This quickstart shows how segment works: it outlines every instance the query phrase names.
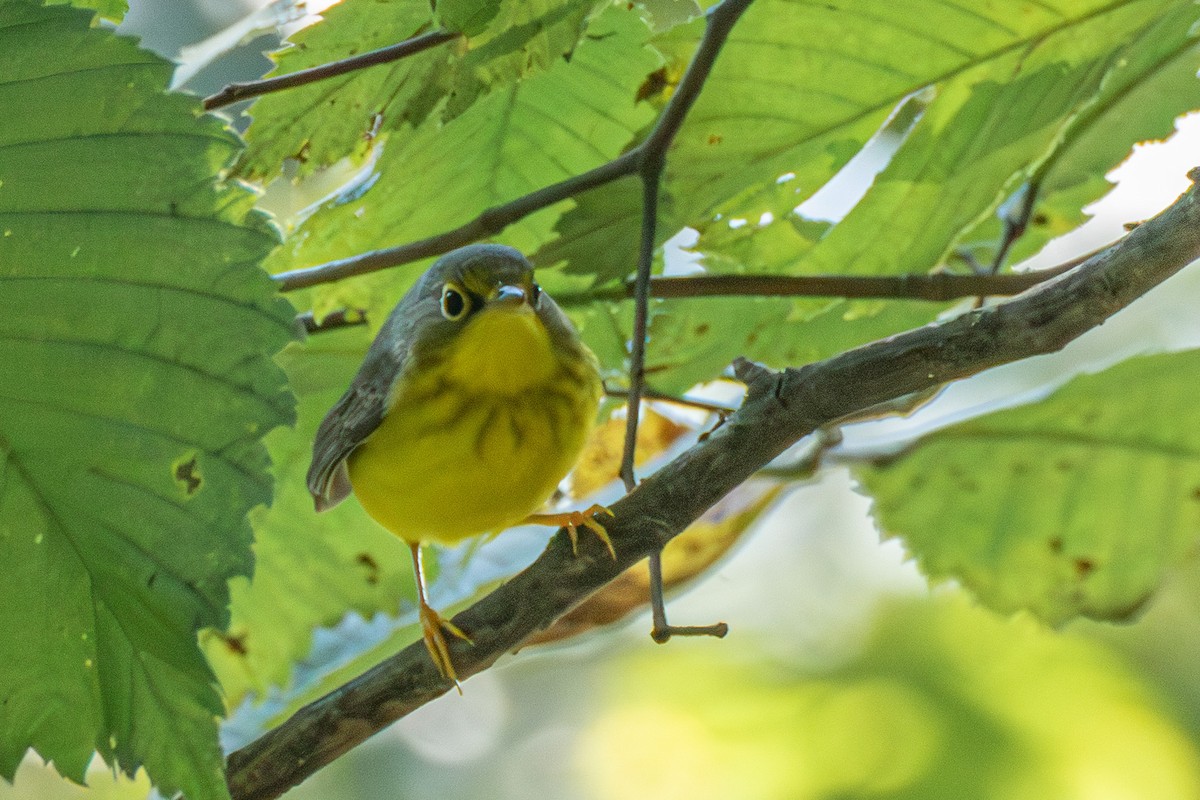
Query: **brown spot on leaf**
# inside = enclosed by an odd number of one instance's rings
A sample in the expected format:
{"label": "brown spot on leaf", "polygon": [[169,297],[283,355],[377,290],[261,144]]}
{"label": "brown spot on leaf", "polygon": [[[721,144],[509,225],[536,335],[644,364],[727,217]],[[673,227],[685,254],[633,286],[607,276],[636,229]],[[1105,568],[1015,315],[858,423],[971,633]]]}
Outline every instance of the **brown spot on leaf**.
{"label": "brown spot on leaf", "polygon": [[723,137],[718,134],[710,134],[707,140],[707,143],[712,146],[718,145],[723,141]]}
{"label": "brown spot on leaf", "polygon": [[1054,537],[1048,542],[1049,548],[1054,554],[1061,554],[1064,549],[1064,543],[1062,539],[1058,537]]}
{"label": "brown spot on leaf", "polygon": [[1062,472],[1066,472],[1070,471],[1074,468],[1074,464],[1072,461],[1065,459],[1061,459],[1055,463],[1055,468]]}
{"label": "brown spot on leaf", "polygon": [[695,329],[695,334],[698,336],[703,336],[710,330],[710,326],[706,323],[702,323],[697,325]]}
{"label": "brown spot on leaf", "polygon": [[236,635],[221,635],[220,637],[223,643],[227,646],[229,650],[240,656],[245,656],[248,652],[246,644],[247,634],[243,633]]}
{"label": "brown spot on leaf", "polygon": [[1076,573],[1080,579],[1085,579],[1096,570],[1097,566],[1093,560],[1081,557],[1076,559],[1073,563]]}
{"label": "brown spot on leaf", "polygon": [[667,70],[663,67],[649,74],[642,84],[638,88],[635,99],[640,102],[661,93],[668,86]]}
{"label": "brown spot on leaf", "polygon": [[366,582],[370,585],[374,586],[378,583],[380,568],[377,561],[368,552],[360,552],[355,556],[355,561],[366,569]]}
{"label": "brown spot on leaf", "polygon": [[1194,487],[1191,493],[1192,500],[1200,501],[1200,486],[1196,486],[1198,487]]}
{"label": "brown spot on leaf", "polygon": [[202,486],[203,480],[198,470],[196,458],[193,454],[188,460],[174,466],[173,474],[176,481],[181,485],[188,496],[193,496]]}
{"label": "brown spot on leaf", "polygon": [[1044,213],[1040,212],[1033,215],[1031,219],[1032,224],[1036,226],[1043,226],[1049,223],[1049,217]]}

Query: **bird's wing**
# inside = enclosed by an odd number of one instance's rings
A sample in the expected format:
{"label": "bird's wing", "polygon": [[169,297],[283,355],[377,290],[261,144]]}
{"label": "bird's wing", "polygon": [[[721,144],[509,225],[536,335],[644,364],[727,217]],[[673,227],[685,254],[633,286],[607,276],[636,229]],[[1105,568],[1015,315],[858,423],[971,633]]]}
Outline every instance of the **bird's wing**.
{"label": "bird's wing", "polygon": [[318,512],[332,507],[347,497],[351,490],[345,462],[348,456],[379,426],[388,410],[391,390],[402,370],[405,359],[397,356],[397,349],[373,346],[350,387],[324,418],[315,437],[312,460],[307,476],[307,484]]}

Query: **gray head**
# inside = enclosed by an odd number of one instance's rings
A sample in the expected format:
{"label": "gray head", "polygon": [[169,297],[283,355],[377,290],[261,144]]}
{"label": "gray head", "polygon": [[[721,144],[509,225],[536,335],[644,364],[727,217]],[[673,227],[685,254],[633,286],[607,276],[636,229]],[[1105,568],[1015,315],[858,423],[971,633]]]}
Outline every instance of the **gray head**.
{"label": "gray head", "polygon": [[463,247],[446,254],[437,260],[410,289],[393,310],[372,347],[385,342],[394,347],[401,346],[408,352],[395,355],[414,357],[417,361],[437,357],[438,352],[479,313],[490,307],[527,303],[545,326],[552,340],[560,344],[576,341],[577,335],[572,325],[553,301],[535,282],[532,264],[516,249],[498,244],[477,244]]}

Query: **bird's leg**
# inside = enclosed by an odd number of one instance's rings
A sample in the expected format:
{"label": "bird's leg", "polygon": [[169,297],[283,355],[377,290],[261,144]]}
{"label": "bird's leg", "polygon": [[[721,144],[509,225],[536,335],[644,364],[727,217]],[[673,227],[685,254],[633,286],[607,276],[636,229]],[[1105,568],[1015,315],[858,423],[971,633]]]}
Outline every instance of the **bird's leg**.
{"label": "bird's leg", "polygon": [[419,617],[422,628],[424,641],[433,662],[442,675],[454,683],[460,694],[462,693],[450,655],[449,650],[443,631],[447,631],[470,644],[471,639],[459,628],[451,622],[442,618],[426,601],[420,543],[410,543],[419,605]]}
{"label": "bird's leg", "polygon": [[577,530],[579,526],[586,527],[598,536],[608,550],[612,558],[616,560],[615,551],[607,532],[602,523],[595,519],[595,515],[601,513],[614,516],[612,511],[604,506],[595,504],[584,510],[558,513],[545,513],[529,515],[521,524],[537,524],[561,527],[566,527],[572,546],[573,553],[577,555],[578,535]]}

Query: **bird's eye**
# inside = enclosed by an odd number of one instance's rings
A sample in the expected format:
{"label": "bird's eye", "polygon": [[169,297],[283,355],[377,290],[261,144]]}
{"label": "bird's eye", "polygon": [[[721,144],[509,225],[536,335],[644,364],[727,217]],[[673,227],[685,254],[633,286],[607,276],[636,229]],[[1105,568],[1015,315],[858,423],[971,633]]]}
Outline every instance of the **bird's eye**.
{"label": "bird's eye", "polygon": [[536,283],[532,283],[529,294],[530,304],[536,306],[541,294],[541,287]]}
{"label": "bird's eye", "polygon": [[449,320],[455,321],[464,317],[469,309],[469,301],[463,292],[448,282],[443,288],[441,299],[441,310],[444,317]]}

